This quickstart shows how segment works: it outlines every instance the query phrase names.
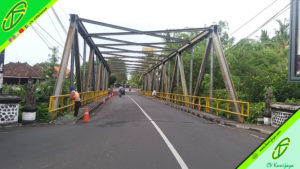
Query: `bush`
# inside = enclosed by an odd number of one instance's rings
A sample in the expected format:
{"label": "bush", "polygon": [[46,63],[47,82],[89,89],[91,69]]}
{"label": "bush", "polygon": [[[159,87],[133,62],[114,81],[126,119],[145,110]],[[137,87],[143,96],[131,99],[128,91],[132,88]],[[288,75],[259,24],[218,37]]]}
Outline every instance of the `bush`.
{"label": "bush", "polygon": [[265,104],[264,102],[259,102],[257,103],[250,103],[250,114],[248,118],[246,118],[246,121],[250,123],[257,123],[257,118],[262,115],[264,110]]}
{"label": "bush", "polygon": [[48,103],[46,102],[41,102],[43,103],[39,103],[37,107],[37,113],[36,120],[39,122],[47,122],[51,121],[51,115],[48,111]]}
{"label": "bush", "polygon": [[287,99],[286,98],[285,103],[293,104],[298,105],[296,104],[300,104],[300,99],[297,99],[293,98],[291,99]]}

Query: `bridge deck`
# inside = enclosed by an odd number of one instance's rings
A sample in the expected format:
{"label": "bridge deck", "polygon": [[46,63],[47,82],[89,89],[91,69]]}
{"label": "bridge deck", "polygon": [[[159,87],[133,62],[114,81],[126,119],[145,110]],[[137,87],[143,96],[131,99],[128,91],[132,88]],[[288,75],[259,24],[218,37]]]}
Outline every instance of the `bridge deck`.
{"label": "bridge deck", "polygon": [[[97,169],[100,168],[113,169],[117,168],[128,169],[136,169],[147,168],[151,169],[160,168],[168,168],[172,169],[181,168],[183,162],[189,168],[233,168],[237,165],[264,140],[254,136],[266,137],[258,133],[249,133],[249,131],[221,126],[176,110],[148,99],[135,93],[129,93],[121,98],[115,96],[104,105],[99,107],[91,118],[91,122],[85,124],[81,122],[75,125],[68,125],[28,127],[5,129],[0,129],[0,158],[1,168],[11,169],[33,168],[68,168],[72,169],[93,168]],[[154,122],[163,133],[159,133],[153,124]],[[145,114],[146,114],[153,120],[153,123],[149,121]],[[174,155],[174,150],[178,153],[177,159]],[[166,138],[170,141],[166,144]],[[163,139],[162,134],[167,137]],[[137,105],[141,106],[141,110]]]}

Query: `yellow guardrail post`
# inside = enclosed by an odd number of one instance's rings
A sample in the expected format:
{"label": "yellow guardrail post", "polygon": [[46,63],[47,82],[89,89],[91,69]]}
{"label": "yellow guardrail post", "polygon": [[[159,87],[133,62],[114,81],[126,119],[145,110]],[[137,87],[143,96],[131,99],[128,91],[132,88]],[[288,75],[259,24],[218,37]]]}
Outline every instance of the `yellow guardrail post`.
{"label": "yellow guardrail post", "polygon": [[[62,96],[60,99],[61,103],[61,107],[64,107],[64,100]],[[65,109],[61,109],[61,113],[65,113],[62,111]]]}
{"label": "yellow guardrail post", "polygon": [[52,100],[52,120],[54,120],[55,116],[55,112],[57,111],[54,111],[55,107],[55,99],[57,99],[53,97]]}
{"label": "yellow guardrail post", "polygon": [[226,102],[227,108],[227,119],[229,119],[229,104],[230,103]]}
{"label": "yellow guardrail post", "polygon": [[243,116],[244,112],[244,105],[245,104],[241,103],[241,112],[240,119],[241,117],[241,122],[244,123],[244,114]]}
{"label": "yellow guardrail post", "polygon": [[216,114],[218,117],[219,113],[219,103],[216,99]]}
{"label": "yellow guardrail post", "polygon": [[206,100],[206,112],[209,112],[209,99],[208,98],[204,99]]}
{"label": "yellow guardrail post", "polygon": [[194,105],[195,101],[195,97],[192,97],[192,108],[195,109],[195,103]]}
{"label": "yellow guardrail post", "polygon": [[198,97],[199,106],[198,107],[199,111],[201,111],[201,99],[202,98]]}

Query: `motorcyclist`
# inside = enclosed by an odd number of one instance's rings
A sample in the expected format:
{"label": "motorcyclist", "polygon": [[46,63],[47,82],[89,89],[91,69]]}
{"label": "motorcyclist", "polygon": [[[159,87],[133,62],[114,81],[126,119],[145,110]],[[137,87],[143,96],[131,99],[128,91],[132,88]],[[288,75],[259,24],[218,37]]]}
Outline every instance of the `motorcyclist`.
{"label": "motorcyclist", "polygon": [[125,87],[122,87],[122,94],[125,95]]}
{"label": "motorcyclist", "polygon": [[123,92],[122,86],[120,86],[119,89],[118,93],[119,91],[119,97],[121,97]]}

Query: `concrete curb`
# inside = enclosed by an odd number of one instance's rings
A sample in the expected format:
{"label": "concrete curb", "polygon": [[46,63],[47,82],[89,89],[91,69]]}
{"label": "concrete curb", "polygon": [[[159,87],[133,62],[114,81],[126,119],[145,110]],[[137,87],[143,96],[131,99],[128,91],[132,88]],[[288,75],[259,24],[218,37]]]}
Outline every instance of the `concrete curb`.
{"label": "concrete curb", "polygon": [[259,127],[251,124],[245,124],[234,121],[227,119],[225,119],[219,116],[194,109],[184,106],[179,105],[169,102],[155,98],[147,96],[141,95],[143,96],[154,101],[159,102],[163,104],[167,105],[178,110],[184,111],[193,115],[197,117],[202,118],[209,121],[219,124],[227,126],[232,127],[243,129],[250,130],[270,135],[271,134],[277,129],[275,128],[263,129],[263,125]]}
{"label": "concrete curb", "polygon": [[[102,106],[103,97],[101,98],[97,101],[90,103],[79,108],[78,116],[77,117],[73,119],[61,120],[55,120],[50,122],[50,124],[58,125],[71,124],[75,124],[80,121],[83,117],[85,112],[85,107],[87,106],[89,110],[89,114],[92,115],[94,110],[98,108],[101,104]],[[104,97],[106,101],[109,100],[108,97],[109,96],[106,96]]]}
{"label": "concrete curb", "polygon": [[[96,110],[100,105],[104,104],[102,103],[103,99],[104,98],[100,98],[98,101],[90,103],[90,104],[83,106],[79,109],[79,112],[77,118],[75,119],[73,124],[77,123],[79,120],[83,118],[85,111],[85,107],[88,106],[89,111],[89,115],[92,115],[95,109]],[[105,97],[106,102],[108,100],[110,99],[107,97]]]}

